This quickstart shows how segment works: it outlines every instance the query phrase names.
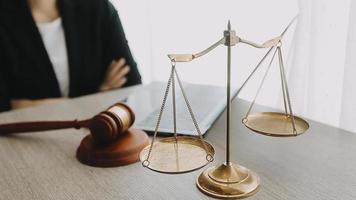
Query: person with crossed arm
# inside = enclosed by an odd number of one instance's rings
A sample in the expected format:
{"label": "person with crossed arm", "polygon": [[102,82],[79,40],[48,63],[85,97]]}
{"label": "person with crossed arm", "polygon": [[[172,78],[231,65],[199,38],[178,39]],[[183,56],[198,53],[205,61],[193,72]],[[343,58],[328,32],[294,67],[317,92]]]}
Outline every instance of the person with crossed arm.
{"label": "person with crossed arm", "polygon": [[111,3],[107,0],[0,0],[0,112],[12,109],[25,107],[58,101],[64,98],[76,97],[89,94],[133,85],[141,83],[141,77],[132,55],[121,23],[117,12]]}

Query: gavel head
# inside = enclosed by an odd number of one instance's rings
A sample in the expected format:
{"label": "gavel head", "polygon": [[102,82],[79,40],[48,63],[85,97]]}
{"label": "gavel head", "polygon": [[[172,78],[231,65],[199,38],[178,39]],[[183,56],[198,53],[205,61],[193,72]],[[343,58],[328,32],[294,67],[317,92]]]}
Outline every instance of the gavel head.
{"label": "gavel head", "polygon": [[135,120],[135,116],[132,110],[126,105],[122,103],[118,103],[108,108],[106,111],[105,111],[95,116],[91,119],[89,128],[92,136],[94,140],[97,144],[105,144],[113,142],[121,135],[125,134],[126,131],[131,127]]}

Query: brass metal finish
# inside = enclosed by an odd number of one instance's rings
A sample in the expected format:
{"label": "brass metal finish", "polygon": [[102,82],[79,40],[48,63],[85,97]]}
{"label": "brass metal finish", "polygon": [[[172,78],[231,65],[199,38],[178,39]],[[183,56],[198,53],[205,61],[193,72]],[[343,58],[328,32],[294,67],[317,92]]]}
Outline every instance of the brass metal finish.
{"label": "brass metal finish", "polygon": [[[226,162],[218,167],[211,167],[203,171],[197,179],[196,183],[198,188],[204,193],[210,196],[218,198],[244,198],[253,195],[258,191],[260,184],[260,180],[257,174],[242,166],[234,164],[230,161],[230,148],[231,102],[238,94],[255,73],[272,50],[275,49],[273,55],[253,101],[250,106],[243,120],[244,125],[254,131],[266,135],[280,137],[296,136],[305,132],[309,127],[308,123],[301,118],[294,116],[292,109],[286,76],[282,58],[281,41],[283,36],[295,19],[295,17],[280,36],[271,39],[262,44],[255,43],[237,36],[235,31],[231,29],[230,21],[222,39],[221,39],[206,49],[196,54],[168,54],[172,64],[171,75],[168,82],[157,123],[155,133],[151,144],[142,151],[140,157],[143,166],[158,172],[171,174],[188,172],[196,170],[208,164],[213,159],[214,151],[212,146],[204,141],[200,132],[198,124],[195,118],[178,76],[175,66],[176,62],[190,62],[197,58],[205,55],[221,45],[227,46],[227,70],[226,119]],[[166,138],[154,143],[171,83],[173,87],[173,99],[175,99],[174,80],[175,73],[179,84],[186,104],[198,134],[200,138],[188,137],[177,137],[175,132],[175,137]],[[236,95],[231,100],[231,47],[239,43],[243,43],[256,48],[269,48],[268,53],[264,56],[241,86]],[[261,89],[270,68],[273,60],[277,52],[278,52],[282,89],[284,102],[285,113],[274,113],[270,112],[249,114]],[[175,100],[173,100],[173,108],[174,130],[176,130],[175,105]]]}
{"label": "brass metal finish", "polygon": [[261,113],[256,113],[248,115],[248,117],[243,119],[242,121],[246,127],[255,132],[258,133],[269,136],[282,137],[286,137],[297,136],[304,133],[309,128],[309,124],[303,119],[299,117],[295,116],[294,117],[296,132],[293,131],[293,124],[291,116],[284,113],[270,112],[259,112]]}
{"label": "brass metal finish", "polygon": [[227,46],[227,81],[226,102],[227,100],[226,109],[226,163],[229,164],[230,162],[230,125],[231,119],[230,121],[231,115],[231,100],[230,102],[231,96],[231,46],[234,45],[233,40],[235,34],[236,36],[236,32],[231,30],[231,29],[230,19],[228,22],[228,28],[224,33],[225,38],[226,36],[226,41],[225,45]]}
{"label": "brass metal finish", "polygon": [[[226,40],[225,35],[224,37],[206,49],[198,53],[194,54],[168,54],[168,56],[170,60],[174,60],[176,62],[188,62],[192,61],[192,60],[205,55],[220,45],[222,45],[226,43]],[[234,34],[231,34],[230,44],[234,45],[239,42],[239,38],[237,37],[235,31]]]}
{"label": "brass metal finish", "polygon": [[167,56],[171,59],[169,60],[174,60],[176,62],[188,62],[194,59],[194,55],[192,54],[170,54]]}
{"label": "brass metal finish", "polygon": [[[209,143],[204,141],[203,145],[203,141],[196,137],[180,136],[177,137],[170,137],[162,139],[158,141],[153,144],[152,153],[149,160],[146,160],[148,152],[149,154],[150,145],[143,149],[140,155],[140,159],[145,167],[157,172],[172,174],[184,173],[196,170],[205,166],[211,161],[212,157],[207,156],[214,156],[215,152],[213,147]],[[207,147],[208,152],[206,152],[204,145]]]}
{"label": "brass metal finish", "polygon": [[204,193],[210,196],[217,198],[233,199],[240,198],[244,198],[250,196],[254,194],[258,191],[260,184],[260,180],[258,176],[253,171],[249,170],[242,166],[235,164],[231,163],[229,164],[225,163],[217,167],[213,166],[203,171],[197,179],[196,183],[198,188]]}
{"label": "brass metal finish", "polygon": [[278,37],[271,39],[262,44],[263,47],[266,48],[270,48],[278,45],[280,42],[282,38],[282,36],[278,36]]}

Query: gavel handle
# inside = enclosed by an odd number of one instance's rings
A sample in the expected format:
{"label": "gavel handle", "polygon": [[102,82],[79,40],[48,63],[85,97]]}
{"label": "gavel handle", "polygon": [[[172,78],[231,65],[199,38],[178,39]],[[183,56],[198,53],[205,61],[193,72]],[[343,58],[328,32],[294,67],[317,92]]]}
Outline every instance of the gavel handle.
{"label": "gavel handle", "polygon": [[89,128],[90,122],[90,120],[84,120],[82,121],[74,120],[72,121],[47,121],[33,122],[29,122],[13,123],[0,125],[0,135],[4,135],[16,133],[35,132],[41,131],[54,130],[72,128],[79,129],[83,127],[85,127]]}

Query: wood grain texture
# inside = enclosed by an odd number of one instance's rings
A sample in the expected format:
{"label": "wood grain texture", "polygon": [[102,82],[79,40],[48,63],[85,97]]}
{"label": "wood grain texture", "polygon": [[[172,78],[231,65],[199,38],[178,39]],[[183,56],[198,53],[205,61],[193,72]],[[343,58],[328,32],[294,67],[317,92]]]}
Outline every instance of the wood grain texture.
{"label": "wood grain texture", "polygon": [[[96,168],[83,165],[78,162],[75,157],[76,150],[82,138],[88,133],[84,130],[75,130],[70,129],[55,131],[0,137],[0,200],[30,199],[43,200],[62,200],[73,199],[77,200],[144,199],[152,200],[183,199],[211,199],[198,191],[195,185],[195,180],[202,170],[182,175],[168,175],[156,173],[143,168],[140,163],[116,168]],[[232,115],[233,119],[231,135],[231,159],[259,174],[262,183],[260,192],[248,199],[255,200],[318,200],[333,199],[352,200],[356,199],[356,134],[351,133],[308,120],[311,127],[307,133],[295,138],[274,138],[255,134],[243,126],[241,122],[242,115],[246,112],[248,103],[239,99],[233,103]],[[126,97],[133,91],[142,89],[140,86],[126,89],[93,95],[67,101],[54,105],[50,105],[14,111],[0,114],[0,123],[6,123],[20,121],[47,120],[85,119],[94,115]],[[213,164],[218,164],[223,161],[224,156],[225,128],[225,117],[223,114],[206,135],[206,139],[214,146],[217,153]],[[256,106],[256,110],[269,110],[264,107]]]}

